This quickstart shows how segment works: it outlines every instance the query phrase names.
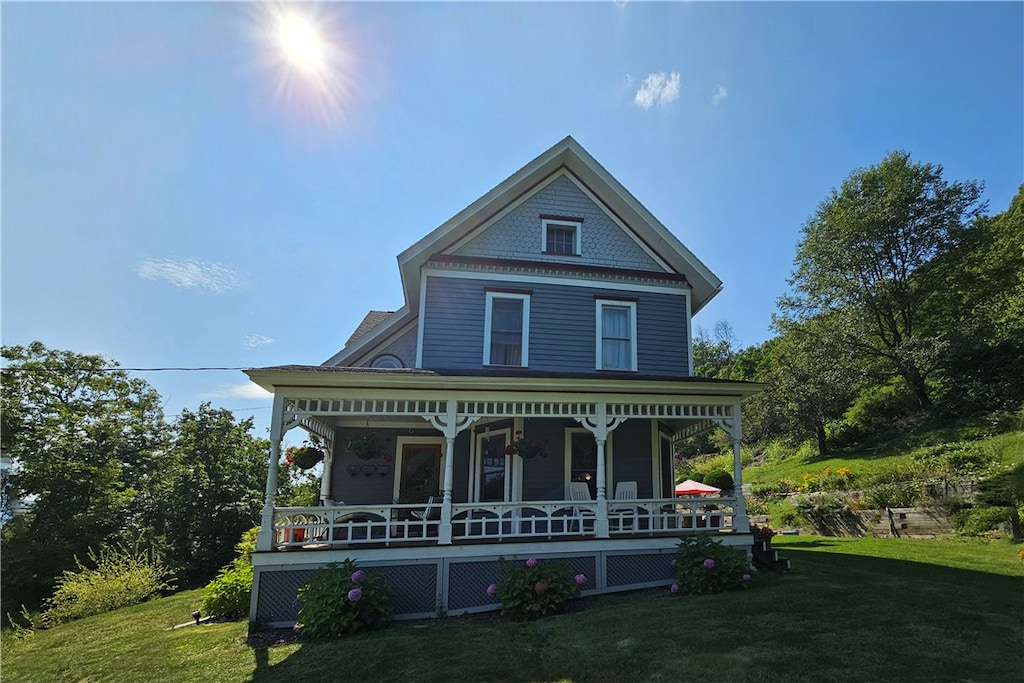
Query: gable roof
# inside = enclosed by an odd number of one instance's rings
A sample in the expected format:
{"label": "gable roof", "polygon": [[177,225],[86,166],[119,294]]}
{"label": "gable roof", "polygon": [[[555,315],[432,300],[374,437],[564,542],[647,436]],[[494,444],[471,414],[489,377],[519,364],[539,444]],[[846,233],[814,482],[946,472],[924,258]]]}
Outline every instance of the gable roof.
{"label": "gable roof", "polygon": [[570,174],[596,197],[604,209],[666,263],[673,273],[685,276],[691,287],[691,314],[698,311],[723,287],[720,280],[576,141],[571,136],[567,136],[467,207],[401,253],[398,258],[407,308],[418,311],[420,270],[433,255],[450,253],[461,242],[486,227],[490,219],[526,197],[556,173],[565,172]]}
{"label": "gable roof", "polygon": [[366,334],[383,322],[395,312],[391,311],[381,311],[371,310],[366,315],[355,330],[345,342],[345,347],[349,346],[352,342]]}

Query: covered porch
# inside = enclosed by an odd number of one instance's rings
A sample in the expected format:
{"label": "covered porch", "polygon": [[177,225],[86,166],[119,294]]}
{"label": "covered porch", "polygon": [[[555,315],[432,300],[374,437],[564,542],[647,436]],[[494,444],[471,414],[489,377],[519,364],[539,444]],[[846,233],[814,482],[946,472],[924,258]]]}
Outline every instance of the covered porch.
{"label": "covered porch", "polygon": [[[616,539],[637,541],[693,533],[746,534],[750,529],[741,492],[740,440],[742,436],[740,402],[760,388],[754,384],[695,379],[574,377],[516,373],[500,376],[418,370],[378,370],[314,366],[290,366],[247,371],[252,379],[274,393],[270,460],[257,552],[285,550],[359,550],[502,543]],[[717,426],[732,438],[735,493],[713,497],[674,496],[673,441]],[[319,506],[301,508],[278,507],[275,502],[282,437],[297,426],[318,436],[325,449]],[[353,455],[356,439],[380,441],[380,459],[360,460]],[[534,450],[512,447],[516,442],[533,444]]]}

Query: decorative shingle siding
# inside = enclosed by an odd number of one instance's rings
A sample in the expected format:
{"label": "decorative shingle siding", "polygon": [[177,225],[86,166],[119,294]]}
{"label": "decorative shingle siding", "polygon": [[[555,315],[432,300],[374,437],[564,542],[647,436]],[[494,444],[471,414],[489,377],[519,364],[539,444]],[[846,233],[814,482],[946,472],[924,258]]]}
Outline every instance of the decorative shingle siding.
{"label": "decorative shingle siding", "polygon": [[[481,233],[455,251],[455,255],[464,256],[545,261],[666,272],[596,204],[565,175],[560,175]],[[542,238],[541,214],[583,218],[580,256],[549,255],[541,254]]]}
{"label": "decorative shingle siding", "polygon": [[483,360],[484,326],[487,287],[530,291],[529,368],[543,371],[595,372],[596,330],[596,297],[635,297],[637,302],[638,354],[638,373],[674,377],[688,376],[686,302],[684,294],[640,292],[579,286],[441,277],[427,277],[425,297],[422,368],[481,368]]}
{"label": "decorative shingle siding", "polygon": [[373,359],[382,354],[391,354],[401,359],[404,367],[415,367],[416,354],[417,332],[415,327],[408,332],[404,334],[389,345],[381,347],[366,355],[359,365],[365,367],[370,367]]}

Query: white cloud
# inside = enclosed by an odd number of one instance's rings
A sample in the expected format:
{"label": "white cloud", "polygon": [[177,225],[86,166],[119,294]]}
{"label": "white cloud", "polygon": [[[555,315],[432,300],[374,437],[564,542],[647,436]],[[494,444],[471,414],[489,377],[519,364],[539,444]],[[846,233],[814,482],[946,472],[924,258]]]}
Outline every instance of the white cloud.
{"label": "white cloud", "polygon": [[678,99],[680,90],[680,75],[677,71],[670,74],[661,72],[649,74],[645,79],[635,96],[635,104],[642,109],[650,109],[655,103],[664,106]]}
{"label": "white cloud", "polygon": [[221,263],[200,261],[193,259],[157,259],[147,258],[137,269],[137,274],[143,278],[153,280],[163,279],[177,287],[188,288],[196,288],[219,293],[239,288],[239,277],[236,271]]}
{"label": "white cloud", "polygon": [[257,348],[270,345],[276,343],[276,339],[265,335],[251,334],[245,340],[245,346],[252,348]]}
{"label": "white cloud", "polygon": [[204,394],[203,398],[218,399],[265,400],[273,395],[252,382],[247,383],[232,385],[224,385],[211,392]]}
{"label": "white cloud", "polygon": [[718,103],[727,98],[728,94],[727,88],[719,83],[717,86],[717,90],[712,99],[713,104],[717,105]]}

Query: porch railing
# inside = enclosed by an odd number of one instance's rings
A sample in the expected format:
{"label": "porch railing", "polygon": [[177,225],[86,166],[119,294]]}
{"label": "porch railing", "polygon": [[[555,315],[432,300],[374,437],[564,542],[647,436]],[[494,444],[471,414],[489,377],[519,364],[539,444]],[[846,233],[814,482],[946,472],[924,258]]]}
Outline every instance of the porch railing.
{"label": "porch railing", "polygon": [[[395,504],[391,505],[349,505],[326,507],[295,507],[275,509],[273,547],[278,549],[353,546],[374,547],[416,543],[437,543],[441,523],[438,504],[431,507],[420,504]],[[597,503],[570,501],[522,501],[498,503],[457,503],[452,505],[451,536],[453,543],[512,540],[570,540],[574,538],[596,538]],[[615,537],[733,530],[736,499],[731,497],[705,498],[679,498],[668,499],[608,500],[607,505],[610,536]]]}

